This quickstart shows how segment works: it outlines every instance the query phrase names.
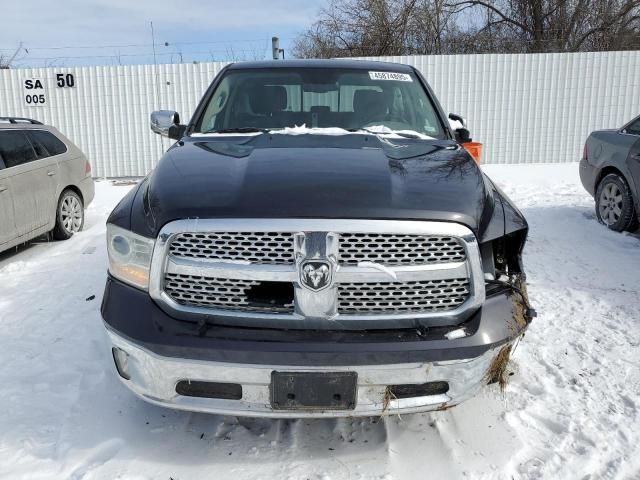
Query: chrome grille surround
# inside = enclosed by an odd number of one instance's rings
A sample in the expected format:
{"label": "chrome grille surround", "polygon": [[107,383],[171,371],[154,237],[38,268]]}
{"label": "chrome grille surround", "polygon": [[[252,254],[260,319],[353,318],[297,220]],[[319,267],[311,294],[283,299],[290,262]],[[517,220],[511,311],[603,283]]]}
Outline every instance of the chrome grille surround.
{"label": "chrome grille surround", "polygon": [[[279,328],[316,328],[321,329],[344,328],[408,328],[417,325],[451,325],[459,322],[483,303],[485,297],[484,278],[476,236],[466,227],[457,223],[421,221],[326,219],[195,219],[174,221],[164,226],[157,238],[151,267],[149,293],[161,308],[177,318],[199,320],[205,316],[214,319],[216,323],[228,325]],[[167,279],[176,274],[206,278],[266,282],[292,282],[295,294],[293,311],[254,309],[239,309],[175,301],[167,290]],[[172,241],[182,234],[224,234],[230,232],[271,232],[293,235],[295,264],[267,263],[251,263],[245,260],[217,259],[172,255],[171,250]],[[389,265],[371,261],[345,262],[339,243],[343,237],[360,238],[375,238],[374,234],[433,237],[452,239],[464,249],[464,258],[460,259],[456,245],[451,244],[451,261],[425,261],[421,264],[409,264]],[[425,300],[414,308],[386,308],[381,300],[378,307],[370,310],[349,307],[350,297],[345,297],[340,311],[340,285],[344,294],[351,292],[343,285],[358,284],[367,292],[375,291],[375,284],[389,284],[391,290],[410,296],[411,282],[446,281],[452,285],[461,280],[467,280],[468,294],[462,299],[462,290],[451,296],[450,306],[442,307],[435,287],[428,292],[432,302],[429,307]],[[319,257],[331,259],[335,266],[333,285],[322,292],[311,292],[301,286],[297,267],[301,259]]]}

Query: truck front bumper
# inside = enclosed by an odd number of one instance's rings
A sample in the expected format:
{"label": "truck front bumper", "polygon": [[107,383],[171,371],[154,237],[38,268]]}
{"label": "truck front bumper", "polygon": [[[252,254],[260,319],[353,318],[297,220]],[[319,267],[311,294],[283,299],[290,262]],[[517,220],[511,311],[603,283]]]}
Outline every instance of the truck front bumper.
{"label": "truck front bumper", "polygon": [[[120,377],[126,386],[143,399],[155,404],[178,409],[228,415],[291,418],[314,417],[373,416],[422,412],[447,408],[458,404],[474,395],[486,381],[490,364],[497,353],[497,349],[488,350],[477,358],[438,362],[376,365],[293,367],[289,365],[258,365],[215,362],[161,356],[139,346],[110,330],[109,335],[114,347],[126,353],[126,365],[118,367]],[[356,372],[357,383],[355,408],[342,410],[332,409],[309,409],[279,410],[272,407],[271,398],[271,375],[273,371],[318,372]],[[242,397],[236,400],[179,395],[176,391],[177,383],[187,380],[241,385]],[[396,399],[386,390],[389,385],[406,384],[415,385],[447,381],[449,387],[446,393]]]}
{"label": "truck front bumper", "polygon": [[[237,328],[180,321],[169,316],[152,301],[148,294],[109,277],[102,305],[102,314],[114,351],[114,359],[120,359],[116,366],[125,385],[145,400],[172,408],[230,415],[294,418],[311,417],[364,416],[418,412],[442,409],[458,404],[474,395],[489,377],[490,366],[500,351],[513,343],[527,327],[517,295],[508,290],[489,293],[483,306],[461,325],[426,330],[352,331],[307,331]],[[355,404],[349,409],[305,409],[285,410],[274,407],[272,395],[272,372],[316,372],[320,373],[351,372],[357,375]],[[186,382],[211,382],[241,386],[241,394],[236,400],[179,394],[177,386]],[[444,392],[398,398],[390,394],[388,387],[400,385],[425,385],[431,382],[448,382],[448,389]]]}

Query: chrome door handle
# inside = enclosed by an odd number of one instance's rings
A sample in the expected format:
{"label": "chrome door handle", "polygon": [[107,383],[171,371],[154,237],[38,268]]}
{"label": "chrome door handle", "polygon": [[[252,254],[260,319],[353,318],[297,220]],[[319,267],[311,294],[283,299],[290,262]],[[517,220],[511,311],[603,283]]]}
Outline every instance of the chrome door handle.
{"label": "chrome door handle", "polygon": [[0,186],[0,193],[5,191],[9,188],[5,186]]}
{"label": "chrome door handle", "polygon": [[52,171],[51,171],[47,172],[48,177],[49,176],[53,176],[56,175],[56,172]]}

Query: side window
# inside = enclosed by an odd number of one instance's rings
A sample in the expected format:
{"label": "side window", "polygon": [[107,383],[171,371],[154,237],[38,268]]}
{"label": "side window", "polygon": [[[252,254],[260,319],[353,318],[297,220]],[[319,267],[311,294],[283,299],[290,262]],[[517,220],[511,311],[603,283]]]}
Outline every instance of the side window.
{"label": "side window", "polygon": [[626,128],[627,132],[627,133],[635,135],[640,135],[640,118],[638,118]]}
{"label": "side window", "polygon": [[11,130],[13,131],[4,131],[0,132],[0,156],[2,157],[7,168],[13,167],[36,160],[36,155],[31,145],[24,132]]}
{"label": "side window", "polygon": [[225,77],[221,82],[205,111],[199,131],[204,132],[215,129],[217,117],[225,108],[228,102],[230,92],[229,85],[229,77]]}
{"label": "side window", "polygon": [[37,157],[37,159],[42,159],[50,156],[49,154],[43,145],[38,142],[32,132],[26,131],[25,133],[29,138]]}
{"label": "side window", "polygon": [[29,134],[34,141],[34,148],[36,143],[38,143],[44,147],[50,156],[58,155],[66,152],[67,150],[66,145],[51,133],[47,131],[41,130],[30,130]]}

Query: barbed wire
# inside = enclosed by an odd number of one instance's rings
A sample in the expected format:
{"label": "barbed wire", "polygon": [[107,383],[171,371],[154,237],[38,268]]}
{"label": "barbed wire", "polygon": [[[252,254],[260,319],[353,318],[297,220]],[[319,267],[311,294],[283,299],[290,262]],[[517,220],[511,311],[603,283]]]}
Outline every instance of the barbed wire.
{"label": "barbed wire", "polygon": [[[438,50],[430,47],[427,41],[423,45],[407,43],[397,45],[391,48],[382,45],[368,44],[356,44],[352,46],[332,45],[325,45],[327,52],[335,52],[335,56],[346,55],[378,55],[393,56],[416,55],[503,53],[532,53],[530,49],[531,45],[541,45],[545,47],[539,53],[572,52],[566,45],[566,40],[560,37],[538,39],[501,37],[479,41],[463,34],[444,37],[445,48]],[[201,41],[157,42],[156,47],[174,47],[172,51],[158,51],[155,56],[163,58],[171,58],[173,64],[188,63],[195,61],[226,61],[250,58],[257,59],[262,52],[262,58],[267,57],[269,38],[255,39],[244,38],[232,41]],[[32,62],[69,62],[108,59],[112,61],[123,59],[151,58],[152,52],[127,52],[126,49],[139,48],[152,49],[150,44],[90,45],[34,47],[26,46],[26,50],[43,52],[50,51],[79,50],[94,49],[98,50],[111,49],[125,49],[125,52],[101,53],[84,55],[68,54],[49,56],[40,56],[25,55],[18,60],[20,65],[28,64]],[[626,51],[640,49],[640,37],[635,33],[617,36],[618,43],[627,41],[627,44],[615,50]],[[219,48],[203,50],[178,50],[182,47],[227,44],[226,48]],[[586,45],[578,51],[611,51],[605,46],[599,48],[595,45]],[[259,43],[265,44],[254,48],[238,48],[233,45],[238,43]],[[547,29],[545,35],[558,35],[565,32],[561,29]],[[294,40],[302,37],[294,37],[288,36],[280,39]],[[16,49],[0,48],[0,51],[12,52]],[[180,61],[173,61],[174,57],[179,57]]]}
{"label": "barbed wire", "polygon": [[[30,51],[37,50],[94,49],[103,49],[150,48],[154,46],[158,47],[169,46],[215,45],[220,44],[232,45],[239,43],[254,43],[270,41],[271,37],[262,37],[264,38],[246,39],[223,40],[213,41],[199,41],[195,42],[189,41],[171,41],[151,43],[108,45],[101,44],[91,45],[84,45],[46,46],[37,46],[33,47],[25,44],[23,47]],[[16,46],[8,47],[0,47],[0,52],[12,52],[16,50]],[[282,40],[292,40],[297,37],[278,37]]]}

